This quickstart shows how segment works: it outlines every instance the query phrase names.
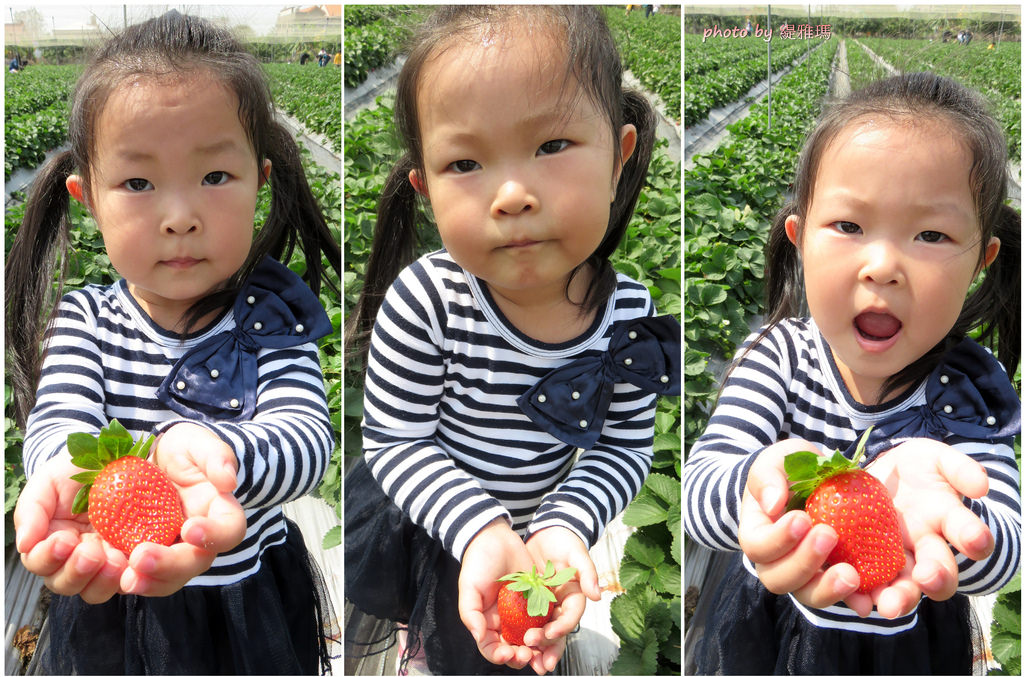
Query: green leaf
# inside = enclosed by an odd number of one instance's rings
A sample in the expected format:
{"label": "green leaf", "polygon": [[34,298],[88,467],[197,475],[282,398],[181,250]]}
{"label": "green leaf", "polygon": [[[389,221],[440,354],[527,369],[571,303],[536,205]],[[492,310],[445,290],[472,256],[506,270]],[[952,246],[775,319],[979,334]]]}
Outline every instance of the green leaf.
{"label": "green leaf", "polygon": [[72,433],[68,435],[67,444],[73,463],[80,468],[97,470],[102,469],[103,465],[98,458],[97,451],[98,442],[96,437],[87,433]]}
{"label": "green leaf", "polygon": [[87,512],[90,487],[88,486],[81,487],[76,495],[72,505],[72,514],[79,514]]}
{"label": "green leaf", "polygon": [[342,541],[342,528],[340,524],[327,531],[322,542],[322,549],[327,550],[341,545]]}
{"label": "green leaf", "polygon": [[641,493],[634,499],[623,513],[622,520],[627,526],[640,527],[664,522],[668,514],[667,508],[659,498],[649,493]]}

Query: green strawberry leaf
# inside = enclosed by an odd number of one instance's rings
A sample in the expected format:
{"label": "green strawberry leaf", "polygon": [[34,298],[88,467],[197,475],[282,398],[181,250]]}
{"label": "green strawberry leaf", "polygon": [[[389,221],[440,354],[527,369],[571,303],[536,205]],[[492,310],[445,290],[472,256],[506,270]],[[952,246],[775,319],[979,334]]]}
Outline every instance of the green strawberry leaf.
{"label": "green strawberry leaf", "polygon": [[823,456],[810,451],[793,452],[784,458],[784,469],[790,482],[791,496],[785,510],[803,509],[806,500],[821,483],[830,477],[857,467],[863,454],[867,439],[873,427],[873,425],[865,430],[860,439],[853,458],[848,460],[839,450],[834,450],[831,456]]}
{"label": "green strawberry leaf", "polygon": [[79,514],[87,512],[90,487],[86,485],[81,487],[75,497],[72,507],[72,514]]}
{"label": "green strawberry leaf", "polygon": [[568,567],[555,574],[546,576],[544,581],[545,585],[552,587],[557,587],[573,579],[576,573],[576,569],[572,567]]}
{"label": "green strawberry leaf", "polygon": [[97,455],[97,438],[87,433],[72,433],[68,435],[67,446],[73,462],[76,466],[86,469],[97,470],[102,469],[103,465],[100,461]]}

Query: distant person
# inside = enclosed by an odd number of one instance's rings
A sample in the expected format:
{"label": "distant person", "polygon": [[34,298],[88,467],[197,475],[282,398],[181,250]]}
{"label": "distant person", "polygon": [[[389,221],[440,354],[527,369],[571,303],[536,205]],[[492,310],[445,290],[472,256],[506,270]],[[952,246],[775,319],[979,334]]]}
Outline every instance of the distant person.
{"label": "distant person", "polygon": [[303,52],[299,60],[300,65],[305,65],[311,58],[308,52]]}

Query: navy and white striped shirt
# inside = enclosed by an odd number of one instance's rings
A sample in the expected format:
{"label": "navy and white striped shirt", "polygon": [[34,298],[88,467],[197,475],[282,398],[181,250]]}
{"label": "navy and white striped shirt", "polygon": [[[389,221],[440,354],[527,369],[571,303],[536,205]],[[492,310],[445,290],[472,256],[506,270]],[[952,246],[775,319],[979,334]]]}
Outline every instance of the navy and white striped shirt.
{"label": "navy and white striped shirt", "polygon": [[[97,433],[115,417],[135,437],[160,432],[185,419],[166,407],[156,397],[158,387],[179,357],[209,336],[234,328],[234,316],[230,310],[207,330],[184,338],[160,328],[147,316],[121,280],[109,286],[92,285],[69,293],[61,300],[47,340],[36,403],[28,419],[23,452],[26,475],[31,475],[42,463],[66,451],[67,434],[74,432]],[[259,351],[256,413],[250,421],[202,423],[234,450],[238,463],[236,496],[244,510],[248,527],[241,545],[217,557],[208,572],[192,579],[187,585],[221,585],[238,581],[258,571],[262,551],[285,540],[286,527],[280,505],[310,492],[322,480],[334,443],[316,344],[310,343],[288,349]]]}
{"label": "navy and white striped shirt", "polygon": [[[881,405],[867,406],[855,401],[845,386],[828,347],[813,321],[792,319],[778,324],[746,355],[730,374],[706,431],[690,451],[684,475],[684,526],[690,537],[705,547],[720,550],[741,550],[738,541],[739,505],[749,469],[759,451],[782,439],[802,438],[824,449],[847,449],[863,430],[893,414],[925,402],[925,384]],[[989,493],[980,500],[964,499],[965,504],[987,524],[994,537],[996,548],[989,558],[976,562],[956,553],[959,570],[959,593],[984,594],[996,591],[1008,582],[1019,566],[1021,526],[1019,479],[1012,439],[1003,444],[961,442],[951,445],[981,463],[989,475]],[[874,612],[863,620],[843,604],[819,610],[806,607],[792,601],[814,625],[889,635],[909,628],[916,624],[916,614],[890,620]],[[754,575],[753,565],[745,558],[747,569]],[[756,334],[743,343],[749,345]]]}
{"label": "navy and white striped shirt", "polygon": [[365,461],[385,492],[413,520],[459,560],[472,537],[495,518],[505,517],[521,536],[555,525],[571,528],[589,547],[595,543],[606,524],[627,506],[642,485],[651,467],[655,397],[627,384],[617,384],[601,437],[574,462],[575,449],[539,429],[520,410],[515,400],[546,373],[579,358],[606,352],[614,321],[650,316],[654,310],[647,288],[620,274],[614,296],[598,311],[595,321],[580,337],[561,344],[544,344],[525,336],[506,320],[481,282],[458,266],[444,250],[423,256],[401,273],[386,295],[372,334],[365,385],[363,433]]}

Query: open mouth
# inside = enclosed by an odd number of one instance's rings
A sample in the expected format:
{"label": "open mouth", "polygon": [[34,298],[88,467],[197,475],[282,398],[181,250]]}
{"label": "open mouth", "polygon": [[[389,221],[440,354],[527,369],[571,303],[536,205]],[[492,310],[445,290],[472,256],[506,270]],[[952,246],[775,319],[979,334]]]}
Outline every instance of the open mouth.
{"label": "open mouth", "polygon": [[861,338],[867,341],[882,342],[892,339],[902,328],[902,321],[887,313],[865,312],[858,315],[854,320],[854,326]]}

